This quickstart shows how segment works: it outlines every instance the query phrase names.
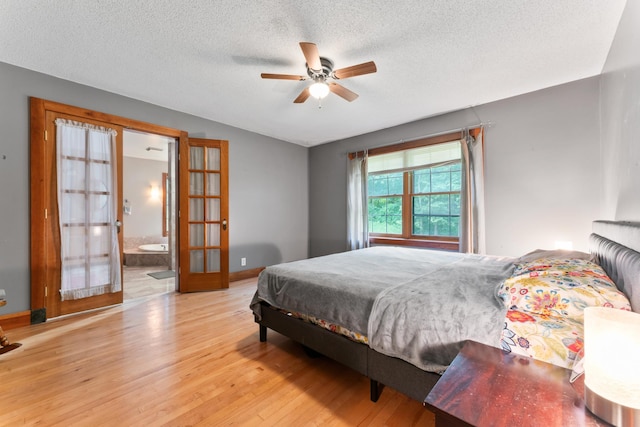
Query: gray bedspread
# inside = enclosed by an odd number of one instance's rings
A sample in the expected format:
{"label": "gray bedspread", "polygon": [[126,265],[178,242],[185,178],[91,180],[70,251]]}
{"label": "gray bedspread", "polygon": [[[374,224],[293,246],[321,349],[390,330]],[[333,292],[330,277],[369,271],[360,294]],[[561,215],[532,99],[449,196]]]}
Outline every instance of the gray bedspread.
{"label": "gray bedspread", "polygon": [[257,291],[250,305],[257,318],[261,318],[261,300],[277,308],[307,314],[368,336],[372,348],[382,353],[401,358],[425,370],[438,371],[450,363],[465,339],[473,339],[498,347],[506,310],[496,298],[497,287],[512,271],[512,260],[448,252],[394,247],[374,247],[267,267],[259,276]]}
{"label": "gray bedspread", "polygon": [[514,266],[511,259],[470,255],[445,265],[428,274],[383,290],[377,297],[370,316],[368,332],[369,344],[374,350],[387,355],[400,358],[424,370],[442,373],[453,360],[466,340],[473,340],[498,348],[507,309],[497,295],[500,284],[511,275]]}

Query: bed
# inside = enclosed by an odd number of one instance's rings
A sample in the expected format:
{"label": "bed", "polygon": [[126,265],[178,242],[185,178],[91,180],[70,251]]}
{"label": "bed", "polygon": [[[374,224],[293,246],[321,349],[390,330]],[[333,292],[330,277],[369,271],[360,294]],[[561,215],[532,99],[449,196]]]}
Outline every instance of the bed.
{"label": "bed", "polygon": [[473,340],[569,368],[580,358],[582,347],[581,309],[588,305],[603,305],[625,310],[640,311],[640,223],[595,221],[590,239],[591,254],[548,251],[536,251],[519,258],[493,257],[417,249],[376,247],[268,267],[261,273],[251,306],[260,331],[260,341],[267,341],[267,328],[276,331],[300,343],[311,351],[321,353],[370,378],[371,399],[376,402],[383,384],[422,402],[466,340]]}

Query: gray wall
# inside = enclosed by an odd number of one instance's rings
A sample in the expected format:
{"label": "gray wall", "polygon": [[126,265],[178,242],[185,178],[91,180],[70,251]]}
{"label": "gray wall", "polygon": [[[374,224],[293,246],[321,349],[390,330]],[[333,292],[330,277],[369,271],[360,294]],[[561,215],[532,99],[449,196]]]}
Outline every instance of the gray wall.
{"label": "gray wall", "polygon": [[601,79],[601,152],[604,177],[603,193],[604,219],[640,221],[640,54],[640,1],[628,1],[605,65]]}
{"label": "gray wall", "polygon": [[469,109],[427,119],[310,149],[310,256],[316,256],[346,250],[346,156],[349,152],[417,138],[483,122],[493,123],[485,131],[486,253],[515,256],[537,248],[552,248],[557,240],[572,241],[576,249],[586,250],[592,220],[600,218],[599,195],[600,181],[598,108],[599,78],[595,77],[476,107],[475,112]]}
{"label": "gray wall", "polygon": [[[308,149],[215,122],[196,117],[6,64],[0,64],[0,287],[7,291],[8,304],[0,309],[0,314],[12,313],[30,309],[29,242],[29,96],[36,97],[187,131],[191,136],[229,140],[230,196],[230,272],[253,268],[280,262],[306,258],[308,253]],[[247,267],[240,267],[240,257],[247,257]]]}

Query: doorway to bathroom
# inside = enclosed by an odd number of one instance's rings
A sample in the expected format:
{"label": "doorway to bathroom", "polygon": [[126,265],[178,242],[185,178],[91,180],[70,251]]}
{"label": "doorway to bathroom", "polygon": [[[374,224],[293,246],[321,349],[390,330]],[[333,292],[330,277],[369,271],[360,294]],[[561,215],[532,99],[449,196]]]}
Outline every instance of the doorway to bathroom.
{"label": "doorway to bathroom", "polygon": [[[176,289],[180,292],[210,291],[228,288],[229,211],[228,206],[228,141],[191,137],[184,131],[32,97],[30,101],[30,229],[31,315],[43,320],[124,302],[121,275],[122,265],[124,201],[122,184],[123,134],[126,129],[166,136],[174,139],[176,149],[171,151],[175,163],[169,165],[169,178],[174,173],[173,186],[169,193],[175,201],[167,224],[175,226],[173,253]],[[73,163],[58,167],[57,161]],[[74,243],[72,252],[68,252],[69,243]],[[111,138],[109,144],[103,141],[107,137]],[[66,174],[59,179],[57,172]]]}
{"label": "doorway to bathroom", "polygon": [[170,216],[175,210],[175,164],[176,142],[174,138],[128,129],[123,131],[123,261],[123,300],[127,300],[176,291],[175,273],[176,269],[176,237],[175,222]]}

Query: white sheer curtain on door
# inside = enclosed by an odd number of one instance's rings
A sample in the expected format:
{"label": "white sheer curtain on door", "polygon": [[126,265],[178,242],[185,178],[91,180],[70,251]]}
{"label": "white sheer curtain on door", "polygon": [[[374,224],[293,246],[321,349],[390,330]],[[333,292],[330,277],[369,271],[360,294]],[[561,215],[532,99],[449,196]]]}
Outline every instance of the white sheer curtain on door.
{"label": "white sheer curtain on door", "polygon": [[470,135],[468,130],[465,130],[465,134],[461,142],[463,171],[461,198],[460,239],[460,252],[484,254],[486,252],[485,235],[484,177],[484,161],[483,128],[474,137]]}
{"label": "white sheer curtain on door", "polygon": [[57,118],[57,179],[61,250],[61,297],[63,301],[83,298],[121,290],[120,252],[116,226],[118,201],[116,179],[115,130]]}
{"label": "white sheer curtain on door", "polygon": [[367,151],[348,156],[347,198],[347,249],[352,250],[364,248],[369,246],[368,227],[367,190]]}

